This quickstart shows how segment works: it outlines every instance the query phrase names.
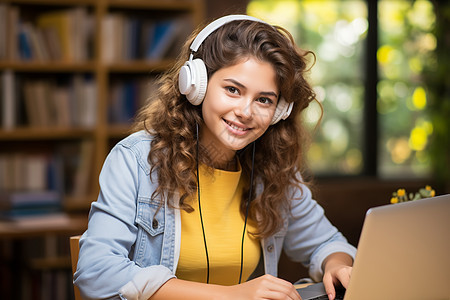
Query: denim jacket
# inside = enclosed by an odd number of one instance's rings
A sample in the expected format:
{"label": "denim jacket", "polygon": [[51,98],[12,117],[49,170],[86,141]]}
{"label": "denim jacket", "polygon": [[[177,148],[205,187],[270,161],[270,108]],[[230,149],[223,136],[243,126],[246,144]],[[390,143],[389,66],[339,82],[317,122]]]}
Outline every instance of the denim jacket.
{"label": "denim jacket", "polygon": [[[181,231],[181,221],[179,209],[170,208],[167,204],[158,210],[158,204],[151,200],[151,196],[157,185],[156,175],[150,173],[150,166],[147,159],[152,136],[142,130],[129,136],[117,144],[111,151],[105,161],[99,178],[100,192],[97,201],[92,203],[89,218],[88,228],[80,240],[80,249],[77,270],[74,275],[74,284],[78,286],[84,299],[147,299],[167,281],[175,276],[180,251]],[[284,227],[272,236],[261,240],[262,255],[265,273],[277,276],[278,261],[282,250],[294,261],[300,262],[309,268],[310,276],[318,282],[322,277],[322,263],[327,256],[335,252],[344,252],[354,257],[356,250],[326,218],[322,208],[312,199],[310,190],[304,185],[302,189],[292,191],[292,201],[291,212],[286,216]],[[257,192],[262,190],[260,185]]]}

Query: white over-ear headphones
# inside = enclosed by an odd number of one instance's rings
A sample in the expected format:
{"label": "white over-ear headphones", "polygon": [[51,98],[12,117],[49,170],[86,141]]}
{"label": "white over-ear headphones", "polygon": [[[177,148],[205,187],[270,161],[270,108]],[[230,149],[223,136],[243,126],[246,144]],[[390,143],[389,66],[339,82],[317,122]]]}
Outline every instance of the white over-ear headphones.
{"label": "white over-ear headphones", "polygon": [[[229,15],[220,18],[207,25],[196,37],[190,46],[191,52],[189,59],[180,70],[179,77],[179,89],[181,94],[186,95],[187,99],[194,105],[200,105],[205,97],[208,82],[206,66],[201,59],[193,59],[193,55],[197,51],[201,44],[210,34],[223,25],[232,21],[239,20],[249,20],[263,23],[267,23],[252,16],[242,15]],[[283,119],[284,121],[290,114],[293,107],[293,103],[288,103],[281,97],[278,102],[274,115],[271,121],[271,125],[272,125]]]}

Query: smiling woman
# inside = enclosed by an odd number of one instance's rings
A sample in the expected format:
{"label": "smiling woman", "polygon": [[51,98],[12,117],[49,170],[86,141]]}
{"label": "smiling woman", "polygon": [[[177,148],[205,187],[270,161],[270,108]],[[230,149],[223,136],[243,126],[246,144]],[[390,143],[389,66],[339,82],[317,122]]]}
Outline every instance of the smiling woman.
{"label": "smiling woman", "polygon": [[279,255],[284,251],[293,260],[309,267],[311,277],[318,281],[322,280],[331,299],[335,296],[334,283],[347,284],[356,250],[327,219],[322,208],[313,199],[307,184],[302,178],[303,164],[303,148],[307,140],[303,130],[301,112],[314,100],[315,94],[305,77],[310,53],[296,47],[289,31],[245,15],[231,15],[217,19],[201,30],[195,31],[187,41],[174,67],[160,78],[161,87],[152,100],[139,114],[135,132],[117,144],[106,159],[100,178],[101,191],[90,212],[89,228],[80,240],[80,257],[74,277],[75,283],[86,298],[106,298],[120,296],[129,299],[205,299],[217,298],[236,299],[301,299],[293,284],[277,277]]}

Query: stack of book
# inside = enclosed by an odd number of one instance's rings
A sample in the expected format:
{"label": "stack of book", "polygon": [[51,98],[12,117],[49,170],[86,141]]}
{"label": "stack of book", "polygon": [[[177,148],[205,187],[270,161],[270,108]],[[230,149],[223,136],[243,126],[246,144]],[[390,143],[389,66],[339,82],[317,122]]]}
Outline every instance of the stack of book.
{"label": "stack of book", "polygon": [[48,79],[44,77],[39,79],[29,78],[24,79],[19,77],[9,70],[0,73],[0,129],[8,130],[25,125],[35,128],[92,128],[96,125],[97,107],[97,88],[96,83],[92,76],[77,74],[70,76],[61,76],[57,78]]}
{"label": "stack of book", "polygon": [[101,57],[103,61],[108,63],[120,61],[139,60],[158,60],[169,57],[172,57],[178,54],[183,42],[186,38],[193,28],[191,20],[183,17],[157,20],[151,19],[144,19],[117,13],[108,13],[102,21]]}
{"label": "stack of book", "polygon": [[108,106],[108,114],[109,122],[113,124],[128,124],[132,122],[138,110],[145,105],[147,101],[150,101],[151,97],[156,94],[156,90],[159,88],[155,78],[142,77],[138,78],[131,78],[128,80],[111,80],[111,88],[109,92],[109,96],[110,102]]}
{"label": "stack of book", "polygon": [[20,153],[0,156],[0,217],[5,218],[12,218],[32,215],[53,213],[61,211],[62,207],[62,162],[55,156],[51,157],[43,154],[27,154]]}
{"label": "stack of book", "polygon": [[28,153],[0,154],[0,218],[7,219],[13,219],[27,216],[45,215],[63,212],[64,197],[81,197],[90,193],[92,174],[92,164],[94,152],[94,145],[92,141],[86,140],[79,143],[70,143],[59,148],[58,152],[38,153]]}
{"label": "stack of book", "polygon": [[94,20],[93,16],[88,14],[87,9],[83,7],[76,7],[68,9],[46,12],[39,15],[34,23],[27,21],[21,19],[19,7],[4,3],[0,3],[0,59],[15,60],[54,61],[78,62],[87,60],[92,54],[89,46],[92,44],[94,25]]}

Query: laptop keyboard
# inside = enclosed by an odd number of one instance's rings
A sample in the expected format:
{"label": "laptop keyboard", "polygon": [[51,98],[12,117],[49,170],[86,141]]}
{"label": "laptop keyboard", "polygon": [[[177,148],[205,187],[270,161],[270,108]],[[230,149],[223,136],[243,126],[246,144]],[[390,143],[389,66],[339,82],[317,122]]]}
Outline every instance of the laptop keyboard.
{"label": "laptop keyboard", "polygon": [[[336,295],[335,300],[344,300],[345,290],[341,289],[336,291]],[[320,296],[312,298],[309,298],[309,300],[327,300],[329,299],[327,295],[320,295]]]}
{"label": "laptop keyboard", "polygon": [[[322,282],[314,284],[313,284],[306,287],[297,289],[297,290],[302,298],[310,300],[329,300]],[[344,298],[345,293],[345,289],[341,287],[337,287],[335,289],[336,291],[336,295],[335,300],[343,300]]]}
{"label": "laptop keyboard", "polygon": [[[327,295],[323,295],[313,298],[308,299],[310,300],[327,300],[329,299]],[[343,300],[344,298],[344,294],[337,294],[335,298],[335,300]]]}

